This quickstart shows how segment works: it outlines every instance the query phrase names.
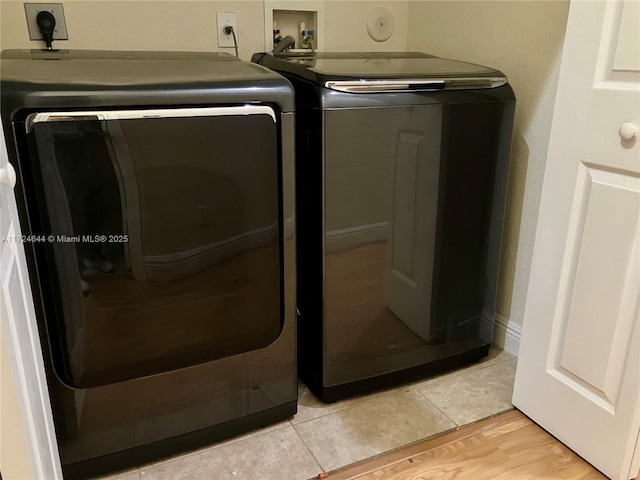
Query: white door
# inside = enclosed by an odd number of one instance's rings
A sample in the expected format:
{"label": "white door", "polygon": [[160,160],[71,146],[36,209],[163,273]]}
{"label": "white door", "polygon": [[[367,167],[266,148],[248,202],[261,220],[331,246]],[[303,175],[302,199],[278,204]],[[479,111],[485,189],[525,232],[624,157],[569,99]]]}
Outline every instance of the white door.
{"label": "white door", "polygon": [[638,1],[578,1],[571,4],[544,182],[513,401],[516,406],[610,478],[627,480],[638,473],[631,468],[640,428],[640,142],[636,132],[640,122],[640,5]]}
{"label": "white door", "polygon": [[[388,243],[388,264],[386,287],[386,305],[395,315],[424,340],[428,342],[437,340],[430,321],[433,264],[435,255],[436,229],[442,110],[439,106],[413,107],[398,133],[394,156],[391,167],[392,175],[392,202],[390,229]],[[415,130],[419,125],[423,126],[423,131]]]}
{"label": "white door", "polygon": [[[29,458],[32,479],[62,479],[61,470],[44,370],[43,357],[41,351],[25,258],[24,248],[19,238],[21,234],[13,188],[16,180],[15,171],[7,159],[7,152],[3,132],[0,127],[0,327],[4,343],[0,347],[8,350],[1,356],[8,358],[15,388],[16,402],[22,408],[19,424],[25,439],[25,451],[11,453]],[[19,459],[3,457],[2,472],[8,479],[22,474],[13,470]],[[7,432],[7,438],[11,438],[11,432]]]}

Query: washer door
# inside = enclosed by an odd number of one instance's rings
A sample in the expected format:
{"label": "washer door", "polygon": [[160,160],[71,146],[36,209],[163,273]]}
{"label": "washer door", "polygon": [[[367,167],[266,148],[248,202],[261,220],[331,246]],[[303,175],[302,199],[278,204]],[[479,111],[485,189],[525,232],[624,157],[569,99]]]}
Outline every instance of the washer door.
{"label": "washer door", "polygon": [[30,211],[39,211],[39,225],[32,224],[40,278],[45,299],[46,322],[57,375],[68,385],[80,388],[93,387],[177,369],[265,347],[279,337],[283,325],[280,192],[279,181],[280,166],[277,115],[269,106],[253,106],[96,112],[50,112],[31,115],[27,122],[32,157],[30,164],[35,197],[28,199]]}

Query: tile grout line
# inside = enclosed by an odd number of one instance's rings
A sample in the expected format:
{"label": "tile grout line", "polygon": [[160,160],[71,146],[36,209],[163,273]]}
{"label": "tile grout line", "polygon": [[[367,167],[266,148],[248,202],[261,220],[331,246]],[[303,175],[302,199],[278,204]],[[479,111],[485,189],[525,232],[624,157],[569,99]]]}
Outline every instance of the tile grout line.
{"label": "tile grout line", "polygon": [[[447,381],[459,380],[459,377],[475,373],[479,370],[481,370],[505,363],[511,361],[517,361],[517,356],[512,358],[508,359],[488,365],[485,367],[474,369],[446,380]],[[465,426],[470,423],[465,423],[459,424],[452,419],[434,402],[429,399],[426,394],[419,390],[415,390],[421,395],[430,403],[441,412],[455,424],[460,428]],[[431,387],[427,384],[422,390],[427,391]],[[506,410],[494,413],[493,415],[501,413],[510,409],[506,409]],[[511,409],[513,406],[511,403]]]}
{"label": "tile grout line", "polygon": [[[425,407],[429,408],[431,407],[442,415],[443,419],[447,420],[449,426],[443,429],[439,429],[427,436],[418,438],[416,441],[422,441],[441,434],[459,430],[459,425],[448,416],[428,399],[418,391],[408,386],[405,386],[400,388],[392,394],[383,396],[383,397],[375,400],[383,401],[389,399],[390,397],[408,394],[417,395],[419,402],[426,402]],[[294,425],[296,431],[311,454],[316,460],[324,472],[328,472],[312,451],[305,441],[302,435],[297,430],[296,425]],[[365,460],[370,457],[366,457],[334,468],[341,469],[355,463]],[[393,447],[390,451],[396,448],[402,448],[414,442],[409,442],[408,444],[404,444]],[[341,413],[347,409],[335,412],[333,412],[329,415]],[[374,455],[375,456],[380,454],[387,453],[387,449]],[[365,405],[363,402],[362,404],[354,405],[354,407],[359,407]],[[302,422],[299,424],[306,423],[307,422]]]}
{"label": "tile grout line", "polygon": [[456,430],[463,426],[464,425],[460,425],[446,414],[441,408],[424,395],[421,391],[417,390],[415,391],[420,395],[431,405],[437,410],[446,418],[450,421],[456,426]]}
{"label": "tile grout line", "polygon": [[295,425],[292,425],[294,431],[304,446],[316,462],[321,471],[322,472],[326,472],[325,468],[323,467],[321,463],[311,450],[310,448],[297,430]]}
{"label": "tile grout line", "polygon": [[[375,392],[369,395],[380,395],[379,397],[366,400],[363,399],[363,401],[359,403],[336,410],[321,414],[312,418],[311,418],[294,423],[292,421],[292,426],[300,425],[304,423],[318,419],[323,417],[329,415],[336,413],[345,411],[353,408],[359,406],[367,404],[395,394],[394,392],[395,388],[388,391]],[[353,400],[352,399],[345,399],[347,400]]]}

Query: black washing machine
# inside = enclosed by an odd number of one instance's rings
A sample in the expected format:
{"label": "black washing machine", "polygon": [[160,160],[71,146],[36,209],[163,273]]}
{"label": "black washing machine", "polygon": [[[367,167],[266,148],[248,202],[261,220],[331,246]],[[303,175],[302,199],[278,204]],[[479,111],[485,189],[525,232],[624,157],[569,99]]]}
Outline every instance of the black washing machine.
{"label": "black washing machine", "polygon": [[290,417],[297,409],[293,155],[294,151],[293,89],[283,77],[266,69],[225,54],[85,51],[4,51],[1,62],[1,109],[10,157],[19,174],[16,190],[23,233],[31,239],[26,247],[58,442],[65,478],[81,477],[158,458]]}
{"label": "black washing machine", "polygon": [[318,53],[314,55],[284,54],[255,54],[252,60],[286,76],[294,86],[296,95],[298,250],[298,339],[300,376],[315,394],[326,401],[419,378],[487,356],[492,337],[497,274],[515,99],[505,75],[494,69],[419,53],[398,53]]}

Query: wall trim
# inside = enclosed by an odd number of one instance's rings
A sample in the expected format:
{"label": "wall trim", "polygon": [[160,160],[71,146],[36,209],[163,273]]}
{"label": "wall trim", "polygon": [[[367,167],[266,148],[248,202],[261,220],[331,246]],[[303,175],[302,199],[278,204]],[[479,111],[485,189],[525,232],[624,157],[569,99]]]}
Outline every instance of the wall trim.
{"label": "wall trim", "polygon": [[247,251],[263,247],[277,241],[278,233],[276,224],[241,233],[232,237],[208,244],[199,246],[185,251],[175,252],[163,255],[150,255],[144,256],[144,261],[147,277],[150,281],[170,281],[185,278],[196,274],[216,264]]}
{"label": "wall trim", "polygon": [[488,342],[491,338],[493,344],[511,354],[517,357],[519,350],[522,332],[522,327],[515,323],[498,314],[492,314],[488,312],[483,312],[481,317],[479,337]]}
{"label": "wall trim", "polygon": [[381,222],[372,224],[360,225],[348,228],[328,231],[326,232],[325,249],[327,253],[331,253],[354,248],[371,243],[376,243],[387,239],[389,232],[389,222]]}
{"label": "wall trim", "polygon": [[515,323],[496,313],[495,317],[493,343],[507,352],[517,357],[518,355],[522,333],[522,327]]}

